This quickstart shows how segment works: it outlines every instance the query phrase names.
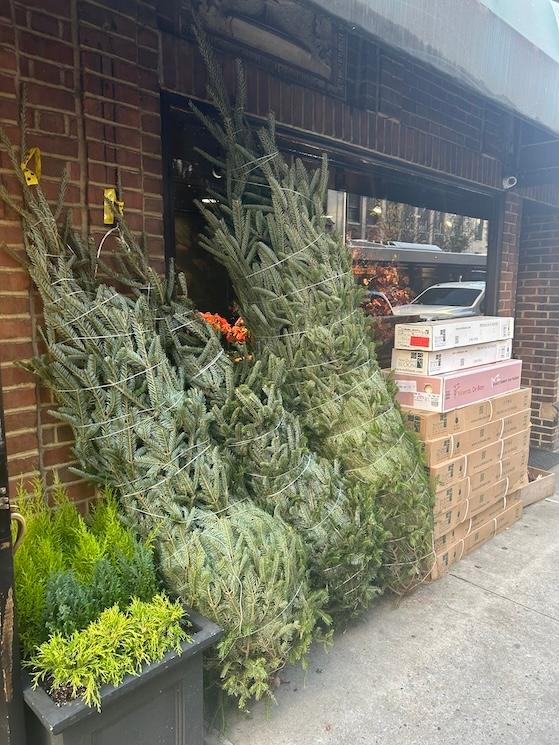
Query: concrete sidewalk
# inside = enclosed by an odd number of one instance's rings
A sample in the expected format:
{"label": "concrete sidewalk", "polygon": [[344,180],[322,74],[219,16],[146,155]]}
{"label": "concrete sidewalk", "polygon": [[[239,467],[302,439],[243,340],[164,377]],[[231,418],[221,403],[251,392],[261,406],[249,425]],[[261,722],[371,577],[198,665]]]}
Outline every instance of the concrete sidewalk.
{"label": "concrete sidewalk", "polygon": [[338,636],[330,653],[315,649],[307,672],[290,668],[283,673],[284,682],[277,694],[278,705],[255,704],[249,717],[232,714],[223,741],[235,745],[498,745],[559,745],[559,497],[528,507],[521,521],[458,564],[446,578],[422,588],[396,606],[389,599],[376,604],[365,617]]}

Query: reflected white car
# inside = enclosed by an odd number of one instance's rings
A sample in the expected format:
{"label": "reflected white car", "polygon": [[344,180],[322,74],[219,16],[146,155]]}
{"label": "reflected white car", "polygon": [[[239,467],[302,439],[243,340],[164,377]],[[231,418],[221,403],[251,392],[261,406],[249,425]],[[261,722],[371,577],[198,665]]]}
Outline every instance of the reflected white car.
{"label": "reflected white car", "polygon": [[471,282],[453,282],[437,284],[428,288],[415,298],[411,303],[393,307],[392,311],[395,316],[417,316],[425,320],[438,320],[471,316],[483,314],[486,283],[481,281]]}

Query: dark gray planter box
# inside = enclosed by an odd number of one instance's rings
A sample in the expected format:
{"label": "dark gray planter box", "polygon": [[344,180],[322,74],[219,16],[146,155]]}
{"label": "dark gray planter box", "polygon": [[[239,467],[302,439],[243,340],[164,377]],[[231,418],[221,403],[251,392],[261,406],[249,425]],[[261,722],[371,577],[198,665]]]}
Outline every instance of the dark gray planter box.
{"label": "dark gray planter box", "polygon": [[58,707],[43,689],[27,686],[25,690],[27,741],[28,745],[202,745],[204,732],[203,707],[203,652],[219,640],[223,632],[218,626],[193,612],[188,612],[193,626],[190,631],[193,641],[183,645],[182,656],[170,651],[162,660],[145,667],[140,676],[127,676],[119,687],[105,686],[101,689],[102,712],[87,706],[79,699]]}

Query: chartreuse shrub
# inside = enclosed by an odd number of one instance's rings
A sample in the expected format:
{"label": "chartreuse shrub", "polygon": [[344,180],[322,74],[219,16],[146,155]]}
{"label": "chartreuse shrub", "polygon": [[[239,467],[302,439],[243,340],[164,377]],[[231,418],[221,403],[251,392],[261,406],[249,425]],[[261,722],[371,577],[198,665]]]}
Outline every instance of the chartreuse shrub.
{"label": "chartreuse shrub", "polygon": [[105,684],[119,685],[127,674],[139,674],[143,665],[156,661],[172,648],[180,653],[182,641],[190,640],[185,630],[185,614],[179,603],[159,594],[151,545],[138,542],[131,530],[122,525],[115,497],[107,491],[86,522],[58,483],[54,486],[53,509],[49,508],[42,484],[38,481],[31,496],[20,491],[18,501],[27,523],[27,533],[14,559],[22,643],[27,666],[33,669],[35,685],[44,684],[58,702],[81,696],[87,704],[100,707],[100,687]]}
{"label": "chartreuse shrub", "polygon": [[170,650],[181,651],[181,643],[191,639],[181,625],[184,617],[184,611],[178,602],[173,602],[163,595],[157,594],[148,603],[134,598],[127,609],[123,610],[116,605],[104,610],[98,618],[81,631],[74,631],[69,637],[57,632],[41,645],[31,659],[30,664],[35,670],[33,678],[35,686],[47,683],[52,690],[65,689],[72,698],[81,696],[88,705],[100,708],[100,687],[106,683],[117,687],[127,675],[138,675],[143,666],[160,659]]}
{"label": "chartreuse shrub", "polygon": [[131,530],[122,525],[115,498],[107,491],[105,498],[94,508],[90,522],[85,521],[59,484],[55,485],[53,497],[54,503],[53,509],[49,509],[41,482],[37,482],[33,494],[18,493],[18,502],[27,524],[27,533],[14,558],[15,574],[21,637],[24,655],[28,659],[37,646],[54,634],[67,635],[84,628],[98,617],[103,610],[114,605],[125,609],[133,597],[148,601],[158,592],[152,549],[136,540]]}

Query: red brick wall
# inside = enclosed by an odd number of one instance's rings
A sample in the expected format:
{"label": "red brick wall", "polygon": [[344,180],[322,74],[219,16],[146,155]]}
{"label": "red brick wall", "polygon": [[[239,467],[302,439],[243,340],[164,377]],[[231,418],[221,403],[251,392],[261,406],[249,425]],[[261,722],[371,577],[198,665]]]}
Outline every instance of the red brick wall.
{"label": "red brick wall", "polygon": [[[18,143],[19,87],[24,80],[28,85],[30,141],[46,150],[50,156],[44,160],[43,186],[48,195],[52,196],[56,184],[52,178],[68,161],[70,165],[69,203],[77,209],[75,220],[81,219],[80,206],[84,200],[79,171],[76,104],[71,22],[66,2],[47,3],[50,13],[41,12],[41,2],[18,3],[2,2],[0,6],[0,34],[2,69],[7,72],[0,79],[0,120],[13,141]],[[36,298],[30,294],[31,285],[25,272],[11,259],[2,253],[0,257],[0,344],[9,465],[13,495],[15,481],[19,474],[32,475],[55,460],[63,465],[70,460],[67,451],[67,431],[57,427],[47,413],[48,397],[36,385],[33,377],[17,368],[14,363],[28,358],[38,351],[36,330],[33,319],[40,311]],[[5,207],[0,206],[0,230],[7,244],[21,251],[21,234],[17,216]],[[10,173],[10,165],[6,154],[2,151],[0,158],[3,182],[12,193],[17,193],[17,183]],[[62,476],[69,477],[62,468]]]}
{"label": "red brick wall", "polygon": [[[24,82],[28,92],[29,145],[39,145],[43,154],[43,187],[49,197],[54,197],[63,165],[69,162],[70,180],[67,198],[76,226],[99,240],[104,231],[102,220],[103,187],[122,183],[127,218],[133,229],[147,232],[152,258],[162,267],[162,183],[159,94],[161,88],[202,99],[205,95],[205,70],[192,42],[158,30],[158,13],[172,23],[178,1],[165,0],[0,0],[0,122],[16,142],[18,138],[19,91]],[[497,108],[423,67],[381,51],[369,41],[352,39],[349,48],[347,96],[345,100],[276,77],[268,70],[248,66],[249,109],[260,116],[274,110],[279,122],[388,156],[491,186],[498,187],[502,174],[500,146],[504,139],[504,116]],[[76,499],[88,499],[91,493],[67,468],[72,463],[70,431],[47,414],[53,403],[31,377],[13,364],[38,352],[36,321],[41,312],[26,275],[12,259],[0,255],[0,357],[3,376],[11,490],[20,479],[42,474],[50,483],[56,468]],[[21,235],[17,216],[0,206],[0,232],[8,245],[21,250]],[[13,193],[18,192],[5,153],[0,153],[0,178]],[[353,80],[352,56],[359,49],[362,81]]]}
{"label": "red brick wall", "polygon": [[[378,110],[371,110],[347,101],[340,100],[320,91],[308,89],[297,83],[277,79],[268,71],[251,66],[247,70],[248,110],[264,117],[272,110],[278,122],[395,158],[491,187],[500,188],[503,175],[503,165],[499,151],[505,136],[505,117],[493,106],[423,66],[404,63],[395,56],[381,53],[380,92],[356,97],[360,101],[369,102],[378,101]],[[206,76],[203,63],[192,42],[165,33],[162,38],[162,84],[164,88],[186,96],[205,98]],[[234,70],[233,58],[227,60],[227,70]],[[370,63],[369,74],[374,74],[374,64]]]}
{"label": "red brick wall", "polygon": [[[97,242],[105,231],[102,218],[103,188],[122,182],[127,220],[134,229],[147,232],[151,255],[163,267],[161,160],[158,69],[159,44],[153,2],[91,2],[63,0],[0,0],[0,122],[14,142],[18,142],[19,91],[24,83],[28,99],[28,146],[40,146],[43,156],[42,188],[53,199],[64,164],[69,163],[70,182],[66,202],[72,209],[75,226],[93,234]],[[48,415],[53,403],[46,392],[38,388],[33,377],[13,364],[38,353],[35,320],[41,309],[25,272],[11,259],[0,253],[0,346],[11,490],[12,495],[19,480],[42,474],[50,484],[56,470],[76,500],[87,500],[92,492],[67,467],[72,464],[71,431]],[[12,248],[21,249],[21,232],[16,216],[0,205],[0,234]],[[18,193],[5,152],[0,154],[0,175],[7,188]],[[104,246],[111,251],[110,238]]]}
{"label": "red brick wall", "polygon": [[555,404],[559,402],[559,210],[544,209],[526,205],[524,212],[520,242],[520,252],[516,298],[516,329],[515,352],[523,361],[523,382],[533,387],[533,443],[541,447],[552,450],[559,448],[559,425]]}
{"label": "red brick wall", "polygon": [[499,291],[498,314],[504,316],[511,316],[515,314],[515,303],[519,254],[519,244],[522,215],[523,200],[517,193],[509,191],[505,193],[503,220],[501,236],[501,264],[499,272]]}

